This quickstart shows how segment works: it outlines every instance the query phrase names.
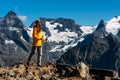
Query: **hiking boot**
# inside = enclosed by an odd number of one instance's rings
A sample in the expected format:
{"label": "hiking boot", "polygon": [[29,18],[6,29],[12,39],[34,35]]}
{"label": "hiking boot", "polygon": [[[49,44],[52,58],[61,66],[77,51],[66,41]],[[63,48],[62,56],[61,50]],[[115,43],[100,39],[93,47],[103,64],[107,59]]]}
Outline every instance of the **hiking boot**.
{"label": "hiking boot", "polygon": [[29,62],[27,62],[26,65],[29,66]]}
{"label": "hiking boot", "polygon": [[41,65],[37,64],[37,67],[41,67]]}

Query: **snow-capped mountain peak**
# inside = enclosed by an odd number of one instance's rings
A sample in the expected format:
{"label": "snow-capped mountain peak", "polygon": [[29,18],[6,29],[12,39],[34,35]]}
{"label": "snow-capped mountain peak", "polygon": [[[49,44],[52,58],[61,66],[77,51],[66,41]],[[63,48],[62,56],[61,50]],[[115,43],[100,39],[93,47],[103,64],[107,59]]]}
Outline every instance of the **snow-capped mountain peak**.
{"label": "snow-capped mountain peak", "polygon": [[87,26],[83,26],[79,28],[83,31],[82,36],[84,36],[93,32],[94,30],[95,32],[96,27]]}
{"label": "snow-capped mountain peak", "polygon": [[113,33],[111,34],[116,35],[118,32],[120,28],[120,16],[117,16],[113,18],[109,21],[108,22],[106,26],[106,31],[109,33]]}
{"label": "snow-capped mountain peak", "polygon": [[17,17],[16,13],[12,11],[11,12],[10,10],[6,16],[12,17],[16,16]]}
{"label": "snow-capped mountain peak", "polygon": [[[77,37],[77,34],[74,32],[70,32],[69,29],[68,30],[67,28],[65,32],[58,32],[58,29],[54,29],[59,26],[59,27],[63,27],[63,25],[59,23],[55,22],[54,24],[51,24],[51,22],[46,21],[45,26],[46,24],[46,27],[50,30],[51,36],[49,37],[49,41],[54,41],[58,43],[60,42],[64,42],[63,41],[67,43],[69,42],[71,38],[69,37]],[[58,36],[59,36],[59,37],[58,38]]]}

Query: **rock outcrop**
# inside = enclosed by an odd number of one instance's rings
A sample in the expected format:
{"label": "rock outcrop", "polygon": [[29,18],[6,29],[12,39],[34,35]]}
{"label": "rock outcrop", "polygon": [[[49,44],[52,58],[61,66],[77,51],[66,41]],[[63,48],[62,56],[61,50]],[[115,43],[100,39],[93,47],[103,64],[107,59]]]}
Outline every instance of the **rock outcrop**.
{"label": "rock outcrop", "polygon": [[37,67],[37,65],[32,63],[29,66],[24,63],[19,63],[14,65],[10,67],[4,67],[0,68],[0,80],[120,80],[117,75],[118,73],[115,71],[104,70],[98,69],[89,69],[89,68],[85,63],[81,62],[79,64],[72,66],[71,66],[67,64],[57,64],[49,63],[45,64],[40,67]]}
{"label": "rock outcrop", "polygon": [[0,80],[4,79],[5,80],[9,79],[10,80],[14,80],[12,79],[17,80],[81,80],[86,78],[87,80],[91,80],[90,77],[89,73],[89,69],[88,66],[83,63],[78,64],[74,66],[72,66],[65,64],[56,64],[56,65],[51,63],[47,63],[47,64],[40,66],[42,67],[37,67],[36,64],[32,64],[32,62],[28,67],[27,65],[23,63],[18,63],[20,64],[16,64],[10,67],[6,67],[0,68]]}

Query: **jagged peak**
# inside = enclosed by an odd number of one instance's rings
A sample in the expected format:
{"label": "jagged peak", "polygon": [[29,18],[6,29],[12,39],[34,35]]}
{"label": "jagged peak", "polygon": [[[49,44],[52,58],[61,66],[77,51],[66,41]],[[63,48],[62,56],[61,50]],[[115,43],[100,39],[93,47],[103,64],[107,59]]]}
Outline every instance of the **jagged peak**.
{"label": "jagged peak", "polygon": [[109,33],[113,33],[111,34],[115,35],[119,34],[120,24],[120,16],[116,16],[114,17],[107,22],[106,27],[106,31]]}
{"label": "jagged peak", "polygon": [[101,19],[96,29],[96,31],[102,28],[105,28],[105,23],[103,19]]}
{"label": "jagged peak", "polygon": [[15,15],[17,14],[13,11],[9,11],[8,14],[9,15]]}
{"label": "jagged peak", "polygon": [[14,11],[9,11],[5,17],[6,18],[11,17],[9,18],[13,18],[17,17],[17,15]]}

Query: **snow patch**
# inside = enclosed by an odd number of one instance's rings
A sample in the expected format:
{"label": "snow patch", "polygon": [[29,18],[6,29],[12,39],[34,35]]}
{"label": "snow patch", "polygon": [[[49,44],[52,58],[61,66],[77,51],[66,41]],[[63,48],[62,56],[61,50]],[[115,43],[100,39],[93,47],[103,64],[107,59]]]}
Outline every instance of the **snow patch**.
{"label": "snow patch", "polygon": [[81,42],[85,39],[83,37],[81,38],[74,44],[71,46],[73,47],[77,46],[78,42]]}
{"label": "snow patch", "polygon": [[14,41],[12,40],[5,40],[5,44],[14,44]]}
{"label": "snow patch", "polygon": [[83,31],[82,36],[84,36],[84,35],[92,33],[94,30],[95,32],[96,27],[87,26],[83,26],[79,28]]}
{"label": "snow patch", "polygon": [[6,20],[8,25],[9,23],[10,25],[10,26],[15,23],[14,20]]}
{"label": "snow patch", "polygon": [[113,33],[111,34],[116,35],[118,32],[120,28],[120,16],[112,18],[110,21],[109,20],[106,26],[106,31],[109,33]]}
{"label": "snow patch", "polygon": [[12,30],[10,31],[15,30],[19,32],[19,29],[14,27],[9,27],[9,30]]}
{"label": "snow patch", "polygon": [[58,43],[61,42],[62,42],[68,43],[71,39],[72,38],[78,37],[76,36],[78,35],[74,32],[70,32],[68,29],[67,32],[59,32],[58,34],[58,30],[54,30],[54,28],[58,27],[56,26],[61,26],[62,28],[63,25],[58,23],[50,24],[52,22],[48,22],[47,20],[46,25],[46,27],[49,28],[51,35],[48,40],[54,42],[54,41]]}
{"label": "snow patch", "polygon": [[19,37],[24,41],[26,42],[26,40],[22,37],[24,36]]}
{"label": "snow patch", "polygon": [[32,36],[33,28],[28,28],[27,31],[28,35],[32,38]]}

